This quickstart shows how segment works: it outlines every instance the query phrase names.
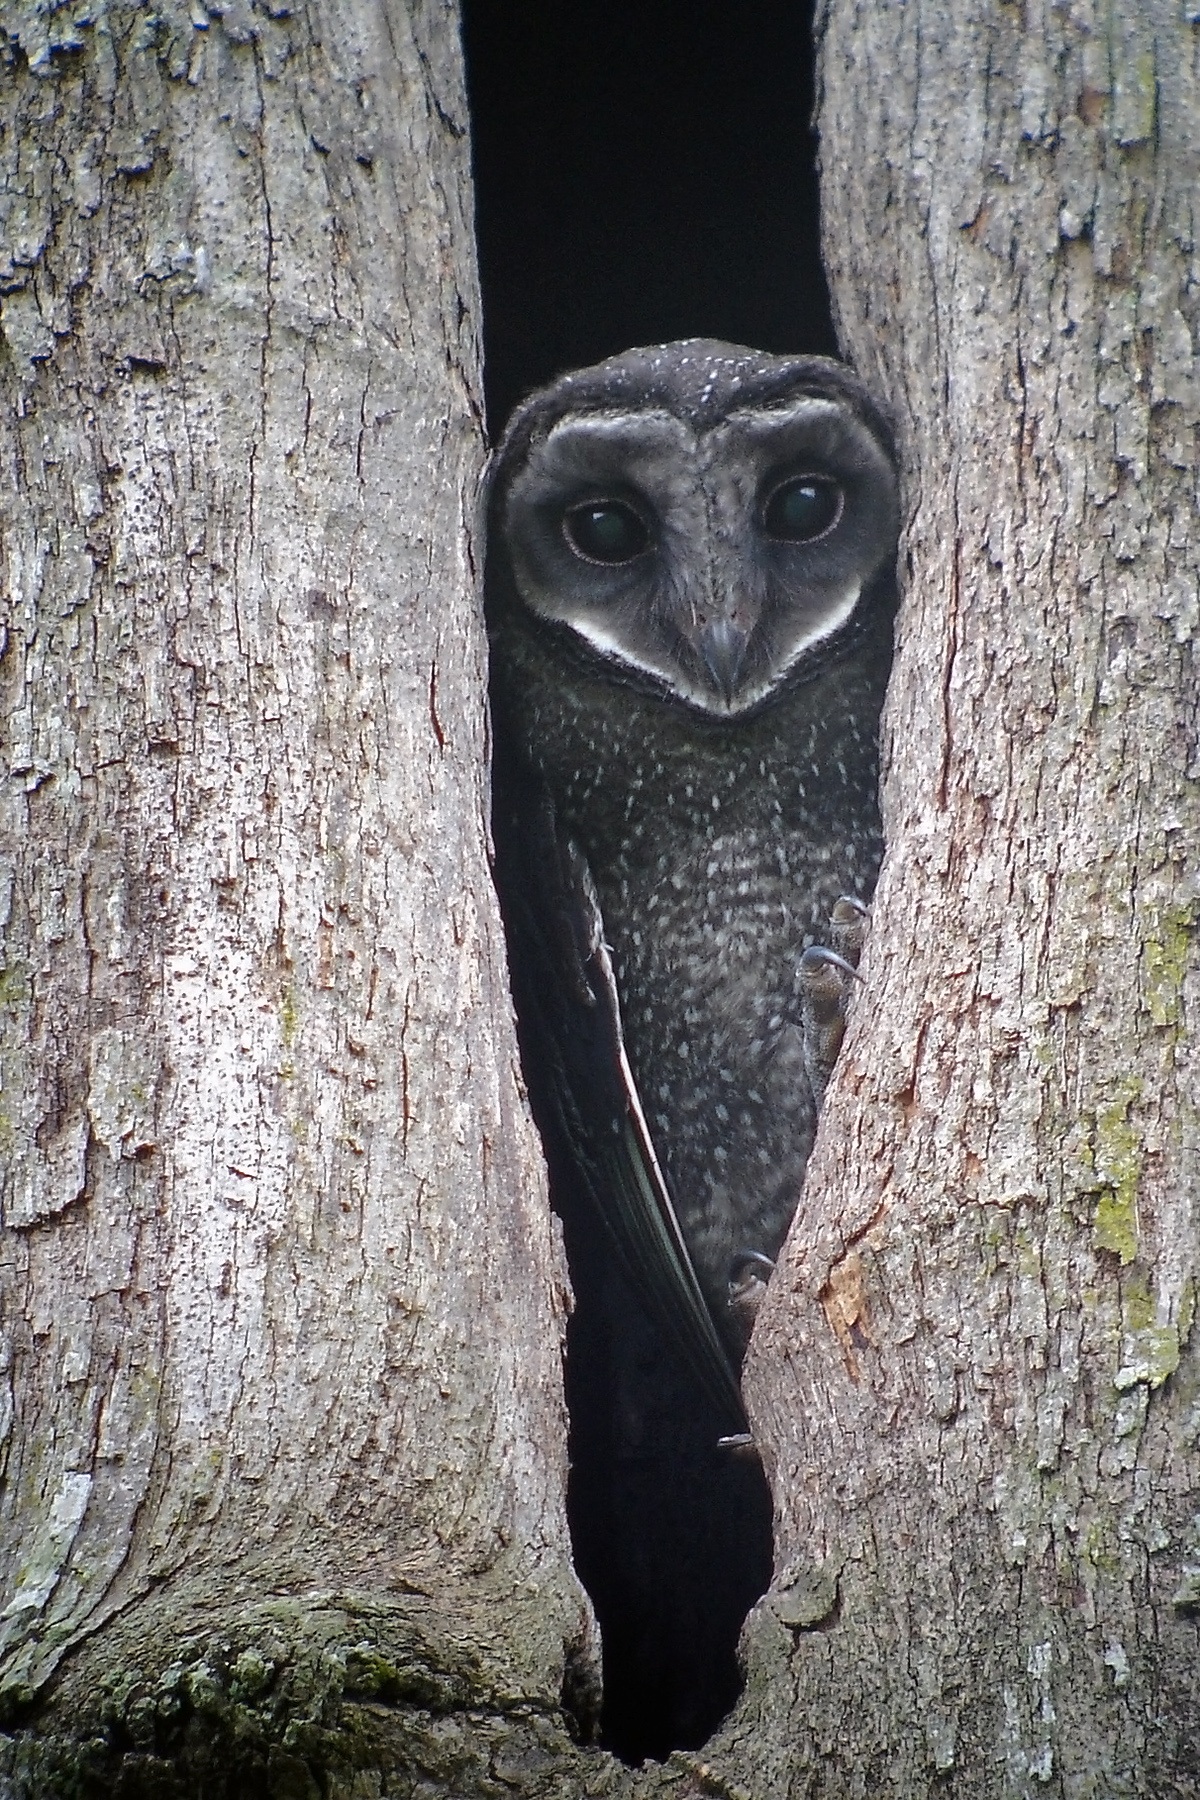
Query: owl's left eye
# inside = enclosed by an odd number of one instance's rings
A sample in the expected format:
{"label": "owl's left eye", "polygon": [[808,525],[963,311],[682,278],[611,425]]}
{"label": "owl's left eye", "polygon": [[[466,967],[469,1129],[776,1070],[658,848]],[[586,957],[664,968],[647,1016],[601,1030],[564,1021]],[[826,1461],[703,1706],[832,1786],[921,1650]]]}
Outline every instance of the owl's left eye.
{"label": "owl's left eye", "polygon": [[768,536],[788,542],[807,543],[822,537],[836,522],[842,511],[842,490],[837,483],[817,476],[805,475],[783,483],[771,495],[764,510],[763,521]]}
{"label": "owl's left eye", "polygon": [[608,565],[619,565],[633,561],[644,552],[649,543],[649,530],[634,508],[620,501],[591,501],[569,509],[563,518],[563,529],[569,546],[585,560]]}

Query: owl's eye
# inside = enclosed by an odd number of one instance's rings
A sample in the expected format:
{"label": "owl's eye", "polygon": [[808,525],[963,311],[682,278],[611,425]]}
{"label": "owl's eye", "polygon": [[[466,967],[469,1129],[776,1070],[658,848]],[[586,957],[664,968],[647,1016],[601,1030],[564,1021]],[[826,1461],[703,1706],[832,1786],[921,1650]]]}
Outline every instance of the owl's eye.
{"label": "owl's eye", "polygon": [[834,482],[814,476],[805,475],[781,484],[768,499],[764,515],[764,527],[770,537],[791,543],[807,543],[822,537],[836,522],[841,513],[843,497],[841,488]]}
{"label": "owl's eye", "polygon": [[585,560],[608,565],[620,565],[634,560],[644,552],[649,543],[649,530],[639,514],[626,503],[611,500],[589,502],[569,509],[564,516],[563,529],[569,546]]}

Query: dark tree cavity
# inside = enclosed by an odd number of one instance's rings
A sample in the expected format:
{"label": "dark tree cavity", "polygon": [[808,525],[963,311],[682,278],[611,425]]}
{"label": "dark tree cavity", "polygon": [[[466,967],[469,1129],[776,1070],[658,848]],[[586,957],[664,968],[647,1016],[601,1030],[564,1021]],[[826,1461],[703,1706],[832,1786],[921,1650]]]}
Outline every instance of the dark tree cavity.
{"label": "dark tree cavity", "polygon": [[[666,4],[500,5],[468,4],[464,30],[472,111],[489,425],[496,438],[517,400],[567,367],[588,363],[635,344],[708,334],[780,352],[832,352],[833,338],[817,242],[816,179],[809,119],[812,67],[809,9],[779,5],[756,10],[753,30],[730,34],[728,10],[708,3],[685,13]],[[564,1219],[575,1297],[567,1370],[571,1428],[570,1513],[577,1565],[596,1606],[605,1644],[604,1741],[631,1760],[702,1743],[735,1701],[740,1685],[735,1646],[744,1616],[771,1578],[770,1498],[758,1467],[715,1450],[716,1437],[729,1425],[628,1290],[605,1237],[578,1194],[527,1042],[527,1072],[549,1152],[554,1200]],[[495,818],[502,880],[512,855],[512,797],[501,761]],[[545,974],[517,962],[518,1010]]]}
{"label": "dark tree cavity", "polygon": [[484,306],[485,378],[489,425],[495,439],[519,397],[569,368],[589,364],[632,345],[705,335],[780,353],[836,353],[819,247],[814,141],[809,125],[812,97],[811,6],[770,3],[732,22],[728,8],[712,0],[684,9],[665,1],[519,0],[467,0],[464,23],[474,154],[477,235]]}

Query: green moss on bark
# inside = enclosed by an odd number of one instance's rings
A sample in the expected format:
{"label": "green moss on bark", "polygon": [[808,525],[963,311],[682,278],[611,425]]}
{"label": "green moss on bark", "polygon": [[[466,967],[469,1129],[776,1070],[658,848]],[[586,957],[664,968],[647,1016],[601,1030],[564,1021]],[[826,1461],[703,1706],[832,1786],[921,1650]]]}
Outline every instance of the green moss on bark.
{"label": "green moss on bark", "polygon": [[[172,1638],[165,1608],[142,1634],[110,1629],[104,1658],[89,1647],[90,1674],[77,1669],[44,1699],[9,1697],[8,1734],[0,1737],[0,1786],[11,1800],[308,1800],[371,1800],[399,1795],[408,1800],[499,1800],[649,1793],[657,1784],[651,1775],[635,1790],[630,1771],[572,1737],[572,1721],[560,1697],[523,1693],[501,1680],[463,1634],[460,1621],[415,1601],[411,1608],[339,1599],[322,1604],[281,1599],[255,1608],[234,1625]],[[505,1631],[512,1629],[511,1607],[503,1616]]]}

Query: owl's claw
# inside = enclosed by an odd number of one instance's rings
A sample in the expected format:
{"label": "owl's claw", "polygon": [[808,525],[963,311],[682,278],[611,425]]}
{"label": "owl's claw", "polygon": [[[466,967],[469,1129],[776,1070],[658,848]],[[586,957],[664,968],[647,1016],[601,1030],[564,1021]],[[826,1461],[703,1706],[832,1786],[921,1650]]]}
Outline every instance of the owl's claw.
{"label": "owl's claw", "polygon": [[762,1461],[751,1433],[747,1432],[723,1436],[717,1439],[717,1448],[740,1460],[756,1462]]}
{"label": "owl's claw", "polygon": [[730,1264],[728,1288],[728,1305],[743,1351],[747,1344],[770,1277],[774,1271],[775,1265],[771,1259],[760,1252],[745,1251],[736,1256]]}
{"label": "owl's claw", "polygon": [[857,970],[870,916],[869,908],[856,897],[842,896],[836,902],[830,914],[830,930],[831,948]]}
{"label": "owl's claw", "polygon": [[868,908],[856,899],[844,895],[836,902],[830,917],[830,934],[835,947],[813,946],[804,951],[799,964],[799,983],[804,1059],[813,1097],[819,1108],[842,1042],[853,981],[860,979],[857,968],[869,918]]}

